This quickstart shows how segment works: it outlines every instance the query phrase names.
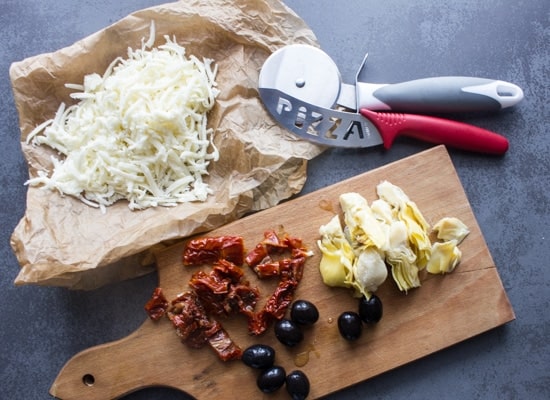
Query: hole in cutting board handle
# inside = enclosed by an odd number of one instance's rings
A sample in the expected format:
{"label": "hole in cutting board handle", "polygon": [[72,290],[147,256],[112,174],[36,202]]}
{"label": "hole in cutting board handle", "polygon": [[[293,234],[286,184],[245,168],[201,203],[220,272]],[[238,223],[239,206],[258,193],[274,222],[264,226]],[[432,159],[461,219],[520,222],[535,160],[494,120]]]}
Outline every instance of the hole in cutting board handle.
{"label": "hole in cutting board handle", "polygon": [[95,382],[95,377],[91,374],[84,374],[82,378],[82,382],[87,386],[93,386]]}

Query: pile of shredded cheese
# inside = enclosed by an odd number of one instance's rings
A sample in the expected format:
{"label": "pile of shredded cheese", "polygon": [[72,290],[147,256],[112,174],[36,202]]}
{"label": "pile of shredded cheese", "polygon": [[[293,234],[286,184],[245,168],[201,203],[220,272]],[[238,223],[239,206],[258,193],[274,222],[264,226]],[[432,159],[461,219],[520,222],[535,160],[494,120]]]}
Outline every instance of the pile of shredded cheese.
{"label": "pile of shredded cheese", "polygon": [[105,213],[106,207],[121,199],[127,199],[130,210],[142,209],[154,206],[173,206],[181,202],[204,201],[212,191],[202,179],[210,162],[218,160],[219,154],[212,142],[213,131],[207,127],[207,112],[213,107],[218,91],[215,80],[217,68],[210,59],[200,60],[193,56],[187,57],[184,48],[176,43],[175,39],[165,36],[166,43],[154,49],[155,29],[152,23],[150,37],[138,50],[128,49],[128,59],[116,58],[103,75],[93,74],[85,76],[83,85],[67,84],[69,88],[79,90],[70,96],[80,101],[68,108],[62,103],[54,118],[36,127],[28,136],[27,143],[44,144],[58,151],[62,157],[52,157],[53,172],[39,171],[38,176],[28,180],[26,184],[56,190],[63,194],[74,196],[90,206],[98,207]]}

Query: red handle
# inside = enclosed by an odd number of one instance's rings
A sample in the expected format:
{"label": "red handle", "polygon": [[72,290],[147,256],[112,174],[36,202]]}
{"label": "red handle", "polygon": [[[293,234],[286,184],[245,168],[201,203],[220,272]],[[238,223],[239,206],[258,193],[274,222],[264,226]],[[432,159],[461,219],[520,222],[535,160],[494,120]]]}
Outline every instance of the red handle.
{"label": "red handle", "polygon": [[366,109],[360,109],[361,114],[372,122],[380,132],[386,150],[391,147],[396,137],[401,135],[411,137],[432,143],[441,144],[460,149],[490,154],[501,155],[508,151],[509,143],[505,137],[490,131],[471,125],[455,121],[429,116],[388,112],[376,112]]}

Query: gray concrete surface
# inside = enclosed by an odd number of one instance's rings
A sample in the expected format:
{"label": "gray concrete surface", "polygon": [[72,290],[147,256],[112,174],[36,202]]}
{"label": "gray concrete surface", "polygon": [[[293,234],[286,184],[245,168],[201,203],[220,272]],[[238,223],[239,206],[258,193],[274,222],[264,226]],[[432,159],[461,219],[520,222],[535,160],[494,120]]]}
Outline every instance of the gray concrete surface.
{"label": "gray concrete surface", "polygon": [[[450,150],[452,158],[486,240],[516,314],[517,320],[464,342],[328,397],[332,400],[385,399],[511,399],[550,399],[550,248],[549,243],[550,179],[549,78],[550,8],[547,0],[511,1],[502,0],[332,1],[290,0],[286,2],[312,27],[325,51],[336,61],[345,80],[350,82],[365,52],[370,52],[366,73],[370,82],[395,82],[436,75],[466,75],[492,77],[515,82],[525,90],[525,100],[516,108],[507,112],[461,115],[457,119],[501,133],[510,139],[510,151],[501,159]],[[64,47],[100,29],[135,10],[161,3],[154,0],[0,0],[0,138],[1,142],[0,173],[1,256],[0,291],[0,399],[49,399],[48,390],[64,363],[80,350],[126,336],[140,325],[144,317],[142,308],[157,280],[154,275],[111,285],[89,293],[53,288],[12,286],[19,267],[9,245],[9,236],[25,210],[27,169],[19,147],[18,119],[7,73],[11,62]],[[304,194],[428,148],[427,144],[406,140],[397,142],[391,150],[331,150],[311,162]],[[186,395],[170,389],[153,388],[130,394],[124,399],[187,399]]]}

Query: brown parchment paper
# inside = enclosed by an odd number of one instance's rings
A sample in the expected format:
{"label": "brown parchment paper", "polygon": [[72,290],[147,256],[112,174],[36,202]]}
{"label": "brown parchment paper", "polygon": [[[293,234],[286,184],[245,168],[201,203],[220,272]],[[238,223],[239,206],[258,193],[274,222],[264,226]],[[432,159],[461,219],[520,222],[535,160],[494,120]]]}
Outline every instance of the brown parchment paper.
{"label": "brown parchment paper", "polygon": [[164,43],[164,35],[174,36],[187,50],[187,54],[214,59],[219,68],[217,80],[220,92],[216,105],[209,115],[209,125],[215,129],[214,141],[220,150],[220,160],[210,165],[208,181],[215,193],[204,203],[190,203],[171,208],[158,207],[139,211],[130,211],[125,200],[108,207],[106,215],[76,199],[51,191],[33,187],[28,188],[26,212],[12,234],[11,245],[21,266],[15,285],[32,284],[69,287],[75,289],[91,289],[115,281],[134,277],[153,271],[152,251],[174,240],[216,228],[249,212],[267,208],[300,191],[305,182],[307,161],[320,153],[322,148],[298,139],[277,125],[263,108],[257,89],[259,72],[265,59],[279,47],[293,43],[317,44],[314,34],[296,14],[278,0],[185,0],[141,10],[88,37],[56,52],[35,56],[11,65],[10,74],[16,106],[19,113],[23,154],[28,162],[30,176],[35,176],[38,169],[52,169],[50,160],[51,150],[46,146],[34,147],[25,143],[25,139],[34,127],[53,116],[61,102],[72,103],[64,83],[81,83],[84,75],[95,72],[102,74],[111,61],[120,55],[126,56],[128,47],[140,47],[142,38],[148,39],[151,20],[156,24],[156,45]]}

